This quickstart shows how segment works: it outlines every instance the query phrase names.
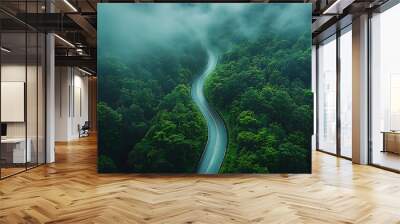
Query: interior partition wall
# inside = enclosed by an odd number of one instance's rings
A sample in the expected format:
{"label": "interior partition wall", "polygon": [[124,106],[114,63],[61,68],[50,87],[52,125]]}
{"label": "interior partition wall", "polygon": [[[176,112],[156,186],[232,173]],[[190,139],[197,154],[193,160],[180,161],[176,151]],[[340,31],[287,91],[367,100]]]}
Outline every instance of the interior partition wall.
{"label": "interior partition wall", "polygon": [[394,170],[400,171],[400,65],[399,61],[400,43],[400,33],[398,28],[398,24],[400,20],[400,4],[398,4],[380,13],[373,14],[370,20],[371,24],[371,52],[370,97],[370,139],[371,143],[370,154],[370,162],[375,165]]}
{"label": "interior partition wall", "polygon": [[316,109],[317,121],[317,150],[349,159],[352,157],[352,29],[351,24],[337,31],[337,33],[319,43],[316,51],[317,91],[317,105]]}
{"label": "interior partition wall", "polygon": [[[1,95],[0,99],[1,123],[0,166],[0,178],[2,179],[24,171],[42,164],[46,162],[45,143],[45,110],[46,106],[45,99],[46,86],[45,79],[46,41],[45,34],[37,30],[25,23],[2,11],[1,14],[2,21],[12,21],[12,27],[5,23],[0,22],[0,43],[1,49],[0,64],[1,68],[0,79],[1,83],[0,88]],[[21,1],[17,3],[21,11],[32,13],[37,13],[43,10],[41,6],[44,1]]]}

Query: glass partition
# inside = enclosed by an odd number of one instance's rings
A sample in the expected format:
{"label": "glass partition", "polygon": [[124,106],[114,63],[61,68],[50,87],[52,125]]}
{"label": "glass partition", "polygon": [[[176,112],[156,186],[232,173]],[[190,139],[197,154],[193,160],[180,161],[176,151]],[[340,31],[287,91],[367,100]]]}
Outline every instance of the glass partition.
{"label": "glass partition", "polygon": [[400,20],[400,5],[397,5],[384,12],[373,16],[371,20],[372,38],[371,55],[372,59],[371,86],[370,111],[371,121],[371,138],[372,142],[371,157],[371,162],[376,165],[396,170],[400,170],[400,65],[399,61],[400,43],[400,34],[398,31],[398,23]]}
{"label": "glass partition", "polygon": [[[45,49],[46,40],[44,34],[28,25],[9,16],[0,12],[0,45],[1,49],[0,66],[0,90],[1,94],[0,101],[1,138],[0,151],[0,177],[1,179],[37,166],[45,162],[45,65],[46,54]],[[44,1],[19,1],[17,5],[17,12],[22,13],[26,12],[33,13],[39,13],[43,12]],[[0,6],[16,6],[14,2],[1,2]],[[2,21],[7,20],[7,23]]]}
{"label": "glass partition", "polygon": [[335,35],[319,45],[318,50],[318,123],[318,149],[324,151],[331,153],[336,153],[336,81],[337,77],[336,70],[336,37]]}
{"label": "glass partition", "polygon": [[340,42],[340,107],[340,151],[341,155],[348,158],[352,158],[352,34],[351,25],[341,31]]}
{"label": "glass partition", "polygon": [[27,162],[31,162],[31,152],[27,146],[26,135],[27,131],[26,120],[26,79],[27,69],[26,62],[27,58],[26,45],[26,32],[3,33],[1,35],[1,44],[2,48],[1,65],[1,124],[2,128],[1,145],[1,162],[2,160],[1,173],[2,177],[6,177],[25,170]]}

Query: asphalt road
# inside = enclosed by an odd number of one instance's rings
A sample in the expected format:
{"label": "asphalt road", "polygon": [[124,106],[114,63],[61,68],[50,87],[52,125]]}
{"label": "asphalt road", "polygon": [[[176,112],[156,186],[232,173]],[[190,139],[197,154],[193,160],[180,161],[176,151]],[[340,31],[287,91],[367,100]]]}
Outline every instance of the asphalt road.
{"label": "asphalt road", "polygon": [[204,95],[204,86],[206,78],[210,75],[215,68],[217,64],[217,55],[210,51],[208,53],[208,63],[205,69],[194,81],[192,85],[191,94],[193,100],[200,110],[207,123],[208,131],[208,139],[201,159],[199,165],[198,169],[198,173],[203,174],[217,174],[222,164],[225,154],[227,146],[227,133],[225,125],[222,119],[219,115],[208,103]]}

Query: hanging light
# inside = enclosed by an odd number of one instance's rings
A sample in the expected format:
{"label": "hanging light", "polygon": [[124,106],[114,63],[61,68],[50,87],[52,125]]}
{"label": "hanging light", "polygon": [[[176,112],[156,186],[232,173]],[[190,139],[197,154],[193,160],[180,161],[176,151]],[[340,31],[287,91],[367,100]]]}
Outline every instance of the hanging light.
{"label": "hanging light", "polygon": [[68,41],[62,37],[56,34],[53,35],[63,42],[69,46],[73,48],[75,48],[75,45]]}
{"label": "hanging light", "polygon": [[79,67],[78,66],[78,70],[85,74],[86,74],[90,76],[94,75],[93,74]]}
{"label": "hanging light", "polygon": [[11,52],[12,51],[4,47],[1,47],[1,51],[8,53],[9,53]]}
{"label": "hanging light", "polygon": [[78,12],[78,10],[67,0],[63,0],[65,4],[67,4],[74,12]]}

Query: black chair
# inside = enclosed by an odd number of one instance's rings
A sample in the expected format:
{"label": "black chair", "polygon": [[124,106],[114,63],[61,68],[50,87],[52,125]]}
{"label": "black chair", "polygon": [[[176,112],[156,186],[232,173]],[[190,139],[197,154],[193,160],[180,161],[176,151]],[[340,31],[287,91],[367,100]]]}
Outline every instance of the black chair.
{"label": "black chair", "polygon": [[80,125],[78,125],[79,134],[79,138],[84,137],[90,136],[89,135],[90,126],[89,121],[85,121],[84,125],[80,127]]}

